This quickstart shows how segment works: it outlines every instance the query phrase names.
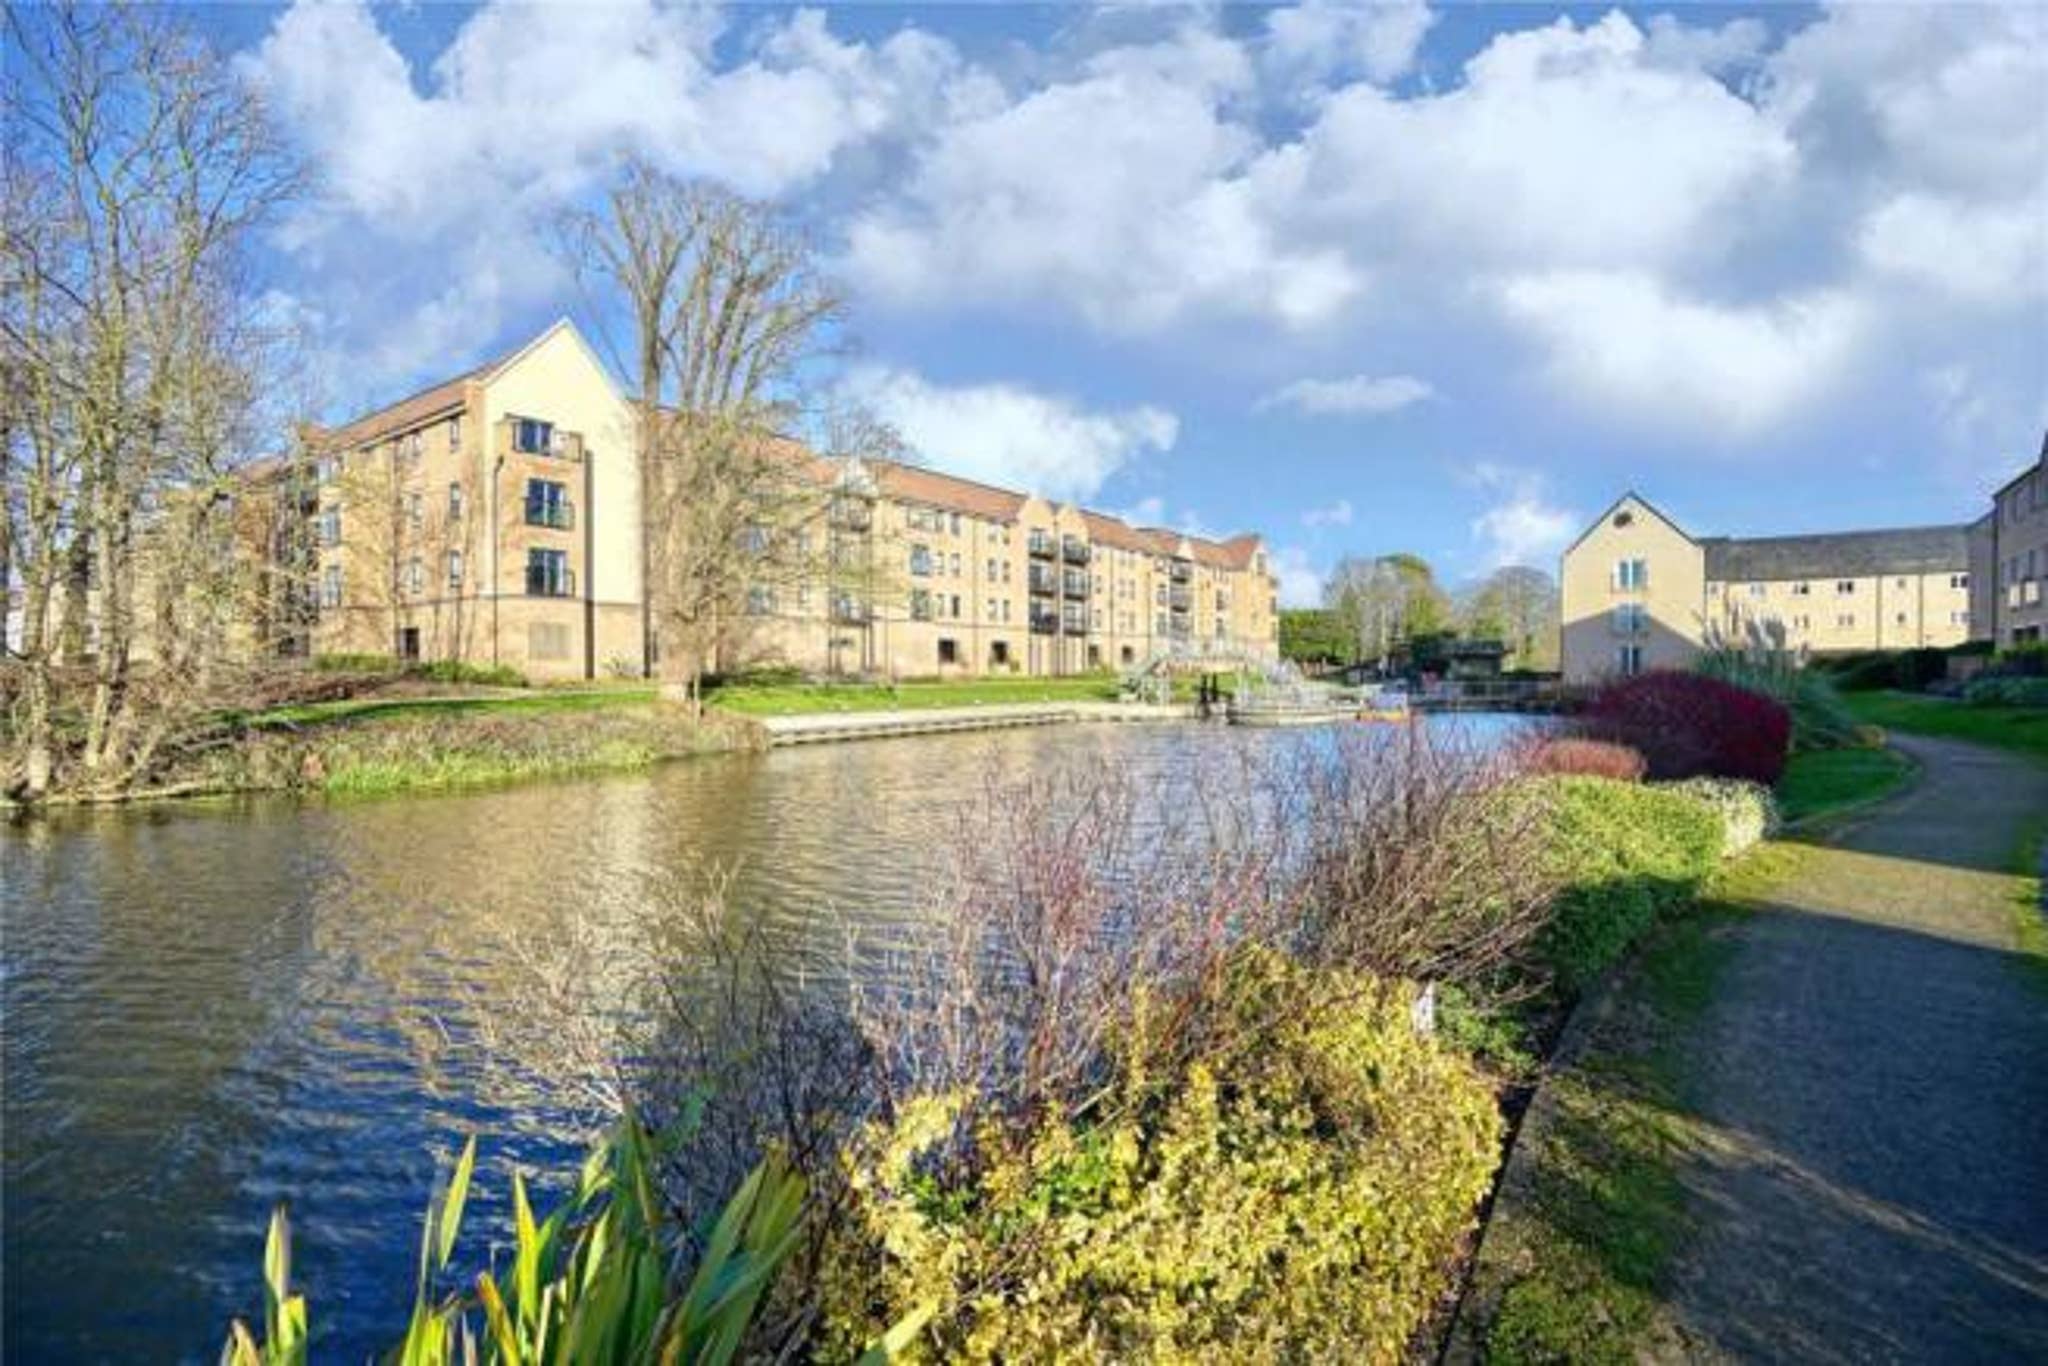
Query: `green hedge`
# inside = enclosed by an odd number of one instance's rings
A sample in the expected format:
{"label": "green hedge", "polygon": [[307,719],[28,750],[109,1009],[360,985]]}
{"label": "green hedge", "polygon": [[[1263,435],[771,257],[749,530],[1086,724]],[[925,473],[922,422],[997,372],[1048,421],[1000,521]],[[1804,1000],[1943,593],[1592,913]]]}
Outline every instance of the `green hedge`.
{"label": "green hedge", "polygon": [[1563,886],[1539,943],[1540,953],[1563,991],[1575,994],[1623,955],[1629,945],[1664,912],[1689,902],[1729,848],[1728,826],[1719,799],[1705,801],[1693,784],[1645,785],[1571,775],[1530,780],[1529,795],[1548,804],[1553,842],[1548,855]]}
{"label": "green hedge", "polygon": [[864,1133],[848,1160],[852,1216],[827,1245],[819,1274],[824,1310],[820,1360],[846,1361],[885,1326],[925,1306],[933,1310],[924,1341],[929,1359],[949,1361],[1397,1361],[1450,1286],[1449,1271],[1496,1164],[1502,1121],[1489,1086],[1467,1061],[1413,1027],[1407,988],[1344,972],[1310,969],[1274,952],[1247,951],[1202,1000],[1208,1045],[1184,1063],[1181,1048],[1162,1047],[1145,1024],[1176,1012],[1141,1012],[1100,1098],[1082,1115],[1054,1115],[961,1142],[959,1096],[925,1096]]}
{"label": "green hedge", "polygon": [[1964,700],[1972,706],[1999,706],[2048,707],[2048,677],[2001,675],[1974,679],[1965,687]]}

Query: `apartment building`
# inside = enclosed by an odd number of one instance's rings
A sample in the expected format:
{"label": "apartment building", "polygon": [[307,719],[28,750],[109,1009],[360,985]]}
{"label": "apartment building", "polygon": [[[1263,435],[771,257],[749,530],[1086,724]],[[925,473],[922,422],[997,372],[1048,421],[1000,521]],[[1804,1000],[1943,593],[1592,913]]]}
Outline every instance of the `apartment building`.
{"label": "apartment building", "polygon": [[1972,572],[1969,527],[1954,525],[1764,538],[1695,537],[1640,496],[1630,492],[1617,501],[1565,551],[1560,578],[1565,678],[1576,683],[1654,668],[1684,668],[1705,648],[1726,645],[1779,648],[1800,655],[1961,644],[1970,634]]}
{"label": "apartment building", "polygon": [[1969,528],[1969,548],[1973,590],[1972,608],[1973,639],[1987,640],[2001,648],[2048,639],[2048,603],[2044,603],[2043,583],[2048,579],[2048,434],[2044,434],[2041,451],[2035,463],[1994,492],[1991,511]]}
{"label": "apartment building", "polygon": [[[310,489],[277,476],[277,497],[310,516],[310,649],[509,665],[537,679],[641,673],[646,666],[641,620],[640,508],[632,406],[572,325],[564,321],[509,355],[312,438],[318,458]],[[815,515],[773,534],[820,538],[817,573],[792,579],[780,573],[748,588],[716,645],[718,668],[786,663],[810,673],[910,677],[1075,673],[1169,657],[1195,665],[1277,654],[1277,586],[1262,541],[1252,534],[1219,541],[1130,525],[1109,515],[892,461],[826,461],[790,444],[789,457],[817,488]]]}

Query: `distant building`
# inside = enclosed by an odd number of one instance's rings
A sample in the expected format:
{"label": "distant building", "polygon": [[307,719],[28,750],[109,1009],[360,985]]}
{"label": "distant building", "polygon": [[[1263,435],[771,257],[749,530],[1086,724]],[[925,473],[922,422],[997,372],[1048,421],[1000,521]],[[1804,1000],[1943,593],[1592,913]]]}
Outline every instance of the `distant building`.
{"label": "distant building", "polygon": [[2043,580],[2048,578],[2048,434],[2044,434],[2041,452],[2035,463],[1994,492],[1991,510],[1968,530],[1973,589],[1972,602],[1973,638],[1990,641],[2000,648],[2048,639],[2048,605],[2043,602]]}
{"label": "distant building", "polygon": [[[278,625],[263,633],[278,652],[358,652],[510,666],[539,679],[641,673],[643,665],[641,534],[634,409],[574,327],[564,320],[513,353],[311,438],[312,473],[277,465],[263,473],[277,491],[266,505],[301,509],[311,536],[275,536],[280,581],[304,584],[303,603],[279,591]],[[1105,514],[892,461],[825,461],[788,442],[788,456],[818,482],[817,526],[759,529],[759,535],[823,536],[833,570],[811,582],[759,583],[733,603],[717,665],[787,664],[809,672],[909,677],[1071,673],[1171,658],[1272,659],[1277,653],[1277,586],[1263,541],[1254,534],[1216,540],[1131,525]]]}
{"label": "distant building", "polygon": [[1971,528],[1953,525],[1763,538],[1695,537],[1644,499],[1631,492],[1617,501],[1565,551],[1560,579],[1564,676],[1575,683],[1653,668],[1686,667],[1705,648],[1722,645],[1769,647],[1799,656],[1960,644],[1971,635]]}

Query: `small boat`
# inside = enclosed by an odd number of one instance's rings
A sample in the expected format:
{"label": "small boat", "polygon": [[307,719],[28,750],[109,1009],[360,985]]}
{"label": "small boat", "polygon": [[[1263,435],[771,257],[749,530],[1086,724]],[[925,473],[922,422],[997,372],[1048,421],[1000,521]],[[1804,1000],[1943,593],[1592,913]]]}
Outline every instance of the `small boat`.
{"label": "small boat", "polygon": [[1381,687],[1363,696],[1361,708],[1357,714],[1357,720],[1371,722],[1403,722],[1409,719],[1412,711],[1409,697],[1405,690],[1395,687]]}

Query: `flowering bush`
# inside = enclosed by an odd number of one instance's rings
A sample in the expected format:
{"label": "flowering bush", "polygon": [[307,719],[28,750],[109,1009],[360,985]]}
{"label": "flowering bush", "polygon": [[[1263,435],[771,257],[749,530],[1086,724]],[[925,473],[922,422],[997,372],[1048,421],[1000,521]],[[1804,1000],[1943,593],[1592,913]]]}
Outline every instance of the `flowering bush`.
{"label": "flowering bush", "polygon": [[1698,778],[1671,785],[1670,789],[1711,807],[1720,815],[1723,825],[1722,857],[1731,857],[1746,851],[1776,831],[1780,820],[1777,805],[1770,791],[1756,784],[1738,780]]}
{"label": "flowering bush", "polygon": [[1591,776],[1631,782],[1643,779],[1647,766],[1642,753],[1626,745],[1582,738],[1562,737],[1541,740],[1530,746],[1523,757],[1523,767],[1531,774]]}
{"label": "flowering bush", "polygon": [[1773,787],[1782,773],[1790,746],[1792,726],[1789,709],[1774,699],[1715,678],[1689,672],[1654,671],[1608,684],[1593,695],[1582,716],[1589,732],[1599,738],[1631,746],[1643,754],[1650,779],[1664,781],[1703,776],[1741,779]]}

